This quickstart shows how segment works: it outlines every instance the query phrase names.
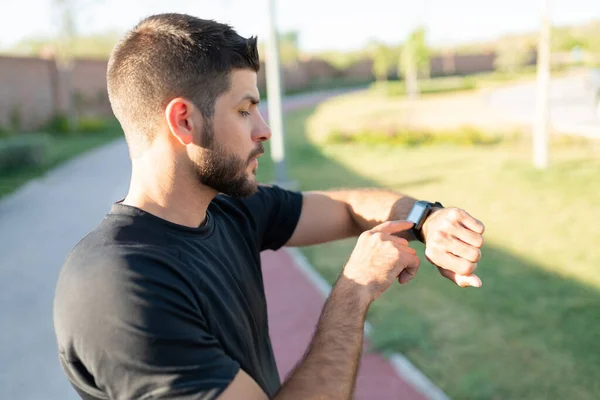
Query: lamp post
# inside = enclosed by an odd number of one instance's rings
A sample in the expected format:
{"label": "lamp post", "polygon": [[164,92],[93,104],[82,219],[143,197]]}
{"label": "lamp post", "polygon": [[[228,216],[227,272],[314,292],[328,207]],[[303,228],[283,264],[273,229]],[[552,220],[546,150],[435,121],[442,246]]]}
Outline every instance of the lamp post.
{"label": "lamp post", "polygon": [[550,16],[550,0],[540,0],[541,8],[541,25],[539,42],[538,47],[536,104],[533,128],[533,158],[534,166],[538,169],[545,169],[548,164],[548,142],[549,120],[549,96],[550,74],[550,37],[551,33]]}
{"label": "lamp post", "polygon": [[275,0],[267,0],[268,18],[268,27],[269,31],[267,45],[266,72],[266,77],[268,101],[268,115],[269,123],[272,133],[270,146],[271,154],[275,169],[275,184],[285,187],[293,186],[287,176],[285,161],[284,136],[284,129],[282,115],[282,97],[279,55],[277,30],[275,20]]}

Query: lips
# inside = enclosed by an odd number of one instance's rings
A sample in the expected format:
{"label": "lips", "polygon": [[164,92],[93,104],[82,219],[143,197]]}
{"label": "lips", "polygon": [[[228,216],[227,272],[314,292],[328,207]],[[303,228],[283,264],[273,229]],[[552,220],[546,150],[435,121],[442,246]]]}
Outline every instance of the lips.
{"label": "lips", "polygon": [[252,163],[255,159],[256,160],[264,154],[264,147],[261,145],[260,147],[251,153],[248,163]]}

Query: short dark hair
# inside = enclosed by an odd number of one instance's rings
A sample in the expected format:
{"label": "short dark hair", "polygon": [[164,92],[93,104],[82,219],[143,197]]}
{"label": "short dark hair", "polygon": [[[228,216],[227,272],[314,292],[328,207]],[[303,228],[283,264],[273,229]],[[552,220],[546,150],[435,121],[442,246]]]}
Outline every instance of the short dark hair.
{"label": "short dark hair", "polygon": [[229,25],[210,20],[204,20],[189,15],[169,13],[150,16],[138,23],[114,48],[108,64],[107,79],[108,92],[113,112],[122,125],[130,150],[152,142],[155,129],[162,116],[162,111],[173,98],[182,97],[191,101],[199,108],[204,118],[210,119],[213,115],[215,102],[218,96],[229,89],[231,72],[235,69],[249,69],[259,72],[259,60],[256,37],[243,38]]}

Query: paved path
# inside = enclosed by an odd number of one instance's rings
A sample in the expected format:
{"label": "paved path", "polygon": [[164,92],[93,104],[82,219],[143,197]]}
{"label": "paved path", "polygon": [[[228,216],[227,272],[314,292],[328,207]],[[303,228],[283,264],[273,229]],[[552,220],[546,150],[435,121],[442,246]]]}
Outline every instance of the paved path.
{"label": "paved path", "polygon": [[[130,165],[125,142],[121,140],[92,151],[52,171],[42,178],[31,182],[11,196],[0,201],[0,320],[2,331],[0,339],[0,399],[37,400],[66,400],[78,398],[68,383],[58,363],[52,320],[52,305],[55,285],[61,265],[67,253],[86,233],[100,222],[112,202],[119,200],[127,193],[130,174]],[[299,303],[280,296],[279,289],[299,284],[296,279],[289,281],[295,272],[281,275],[282,269],[274,268],[275,259],[267,258],[266,269],[267,293],[271,304],[270,315],[273,325],[273,335],[282,374],[289,369],[307,339],[307,332],[312,329],[310,324],[291,312],[309,311],[311,324],[320,301],[315,297],[311,307],[298,307]],[[393,388],[397,394],[411,392],[406,384],[394,380],[394,376],[378,356],[369,355],[365,358],[369,371],[372,365],[377,365],[378,376],[368,381],[361,375],[361,394],[384,386]],[[310,104],[310,97],[302,96],[286,102],[286,109]],[[289,348],[284,341],[293,338],[285,333],[295,323],[299,341]],[[326,99],[327,93],[319,93],[311,102]],[[290,305],[289,312],[285,312],[285,303]]]}
{"label": "paved path", "polygon": [[[596,97],[600,87],[600,71],[590,71],[559,78],[553,78],[550,87],[550,120],[552,128],[561,132],[590,137],[600,138],[600,117],[597,113]],[[535,112],[536,82],[530,82],[494,90],[485,95],[485,101],[492,107],[505,112],[507,118],[520,123],[532,123]]]}
{"label": "paved path", "polygon": [[[288,251],[281,250],[276,252],[269,251],[262,254],[264,279],[266,288],[271,338],[281,379],[284,379],[302,357],[309,343],[320,314],[325,298],[315,285],[303,273]],[[365,341],[357,382],[355,399],[382,399],[423,400],[427,398],[399,376],[389,361],[369,349],[368,341]]]}

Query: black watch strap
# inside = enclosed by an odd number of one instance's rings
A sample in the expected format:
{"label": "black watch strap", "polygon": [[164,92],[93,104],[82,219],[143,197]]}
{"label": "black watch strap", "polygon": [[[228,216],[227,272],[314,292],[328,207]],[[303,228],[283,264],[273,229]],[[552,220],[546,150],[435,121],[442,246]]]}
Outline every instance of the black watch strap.
{"label": "black watch strap", "polygon": [[414,223],[413,228],[412,226],[411,231],[415,239],[425,243],[425,239],[423,236],[422,227],[425,221],[431,213],[434,208],[444,208],[442,204],[438,201],[434,202],[434,203],[426,201],[417,201],[409,214],[408,220]]}

